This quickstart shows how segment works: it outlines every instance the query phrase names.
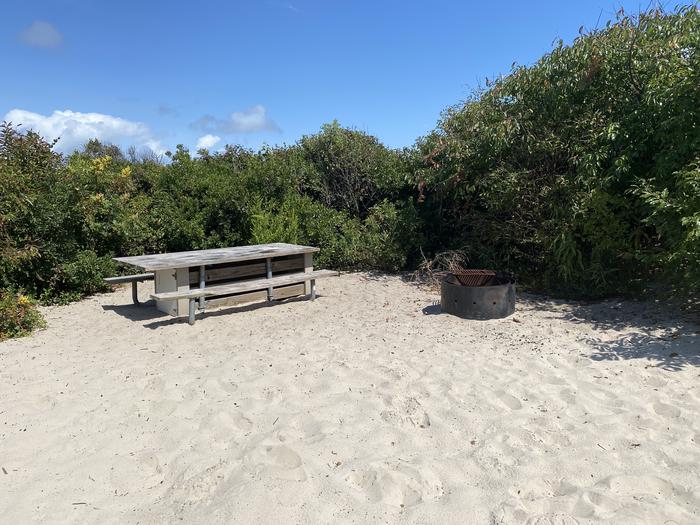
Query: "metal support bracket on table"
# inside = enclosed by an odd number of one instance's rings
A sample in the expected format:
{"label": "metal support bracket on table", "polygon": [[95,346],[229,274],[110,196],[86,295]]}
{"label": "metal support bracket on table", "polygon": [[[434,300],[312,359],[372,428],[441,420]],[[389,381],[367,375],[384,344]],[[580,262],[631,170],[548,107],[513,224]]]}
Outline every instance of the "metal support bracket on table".
{"label": "metal support bracket on table", "polygon": [[132,298],[134,305],[138,305],[137,306],[141,304],[138,298],[138,282],[136,281],[132,281]]}
{"label": "metal support bracket on table", "polygon": [[[272,265],[271,258],[266,258],[266,265],[267,279],[271,279],[272,277]],[[269,286],[267,290],[267,299],[270,303],[273,299],[273,287]]]}
{"label": "metal support bracket on table", "polygon": [[[206,281],[205,274],[205,265],[200,265],[199,270],[199,288],[204,290]],[[200,312],[204,312],[205,306],[205,297],[203,296],[199,298],[199,308]]]}

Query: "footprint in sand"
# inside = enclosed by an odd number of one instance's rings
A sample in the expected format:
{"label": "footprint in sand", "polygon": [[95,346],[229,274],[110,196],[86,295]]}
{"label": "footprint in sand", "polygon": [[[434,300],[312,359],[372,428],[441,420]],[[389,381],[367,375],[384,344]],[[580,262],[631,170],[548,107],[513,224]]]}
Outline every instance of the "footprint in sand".
{"label": "footprint in sand", "polygon": [[669,498],[676,494],[685,493],[685,490],[662,478],[654,476],[644,476],[616,475],[604,479],[598,482],[596,486],[605,488],[609,492],[614,494],[631,496],[643,494],[654,495],[658,495]]}
{"label": "footprint in sand", "polygon": [[591,518],[597,515],[607,515],[614,511],[620,507],[620,502],[618,497],[608,491],[594,490],[583,490],[571,510],[577,516],[583,518]]}
{"label": "footprint in sand", "polygon": [[285,426],[287,427],[277,432],[277,439],[283,443],[287,441],[302,441],[308,445],[318,443],[326,438],[326,434],[324,426],[318,421],[311,417],[299,419],[293,419]]}
{"label": "footprint in sand", "polygon": [[560,391],[560,399],[569,405],[573,405],[577,402],[576,394],[573,390],[566,388]]}
{"label": "footprint in sand", "polygon": [[579,522],[573,517],[569,515],[556,513],[558,514],[545,514],[531,517],[526,521],[527,525],[578,525]]}
{"label": "footprint in sand", "polygon": [[153,376],[155,377],[150,377],[146,383],[143,388],[145,392],[150,392],[161,393],[165,387],[165,383],[162,378],[158,376]]}
{"label": "footprint in sand", "polygon": [[200,428],[201,432],[209,435],[213,441],[227,444],[231,441],[232,437],[240,437],[249,431],[252,426],[252,422],[246,417],[236,411],[232,412],[220,411],[203,418]]}
{"label": "footprint in sand", "polygon": [[384,400],[385,405],[389,408],[380,412],[380,417],[386,422],[394,425],[398,425],[407,423],[420,428],[427,428],[432,424],[428,413],[421,408],[421,404],[415,397],[391,396],[387,396]]}
{"label": "footprint in sand", "polygon": [[547,384],[554,385],[565,385],[567,384],[567,380],[565,378],[553,375],[545,375],[542,379],[543,382]]}
{"label": "footprint in sand", "polygon": [[228,469],[228,465],[221,460],[219,463],[210,466],[202,470],[197,470],[193,473],[188,470],[181,472],[178,476],[170,489],[173,499],[178,502],[185,504],[190,504],[199,502],[209,499],[226,477]]}
{"label": "footprint in sand", "polygon": [[667,417],[674,418],[679,417],[681,412],[679,408],[675,406],[659,402],[653,403],[653,408],[656,414]]}
{"label": "footprint in sand", "polygon": [[237,428],[244,432],[250,431],[253,426],[253,424],[251,420],[245,416],[239,413],[235,413],[233,416],[233,420]]}
{"label": "footprint in sand", "polygon": [[497,399],[507,407],[513,410],[518,410],[522,408],[521,402],[515,397],[503,391],[494,391],[494,393]]}
{"label": "footprint in sand", "polygon": [[244,454],[244,461],[251,465],[257,474],[267,474],[273,478],[294,481],[304,481],[308,478],[303,465],[302,458],[293,450],[285,445],[279,445],[263,442],[249,449]]}
{"label": "footprint in sand", "polygon": [[530,525],[579,525],[579,520],[570,514],[556,510],[562,507],[573,508],[576,497],[575,492],[562,497],[552,498],[553,494],[547,480],[534,480],[536,486],[531,487],[528,495],[524,498],[520,495],[501,506],[500,510],[492,514],[491,523],[520,523]]}
{"label": "footprint in sand", "polygon": [[[556,497],[569,496],[577,493],[578,487],[564,479],[554,480],[542,477],[542,478],[531,478],[524,482],[522,488],[518,486],[511,489],[511,495],[516,498],[528,501],[535,501],[548,498],[553,496]],[[517,495],[515,491],[517,488]]]}
{"label": "footprint in sand", "polygon": [[444,489],[441,481],[437,475],[428,468],[401,463],[395,465],[379,464],[371,465],[368,469],[356,470],[347,475],[345,479],[349,485],[365,494],[370,501],[400,507],[407,507],[416,505],[422,502],[438,500],[443,494]]}
{"label": "footprint in sand", "polygon": [[231,380],[224,380],[219,378],[209,377],[205,382],[204,387],[207,393],[227,394],[231,394],[236,392],[239,388],[235,382]]}
{"label": "footprint in sand", "polygon": [[647,385],[654,388],[660,388],[664,387],[668,383],[665,379],[657,377],[651,376],[649,376],[645,378],[645,380]]}

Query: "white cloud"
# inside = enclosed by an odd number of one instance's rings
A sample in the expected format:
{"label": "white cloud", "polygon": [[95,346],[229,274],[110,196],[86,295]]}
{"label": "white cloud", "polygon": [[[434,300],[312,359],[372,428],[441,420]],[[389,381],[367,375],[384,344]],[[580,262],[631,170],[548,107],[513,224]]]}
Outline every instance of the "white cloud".
{"label": "white cloud", "polygon": [[89,140],[95,138],[101,141],[116,144],[122,146],[131,145],[147,147],[158,154],[164,154],[165,148],[153,136],[146,124],[99,113],[84,113],[67,110],[63,111],[56,110],[51,115],[44,115],[20,109],[13,109],[6,114],[3,120],[11,122],[22,129],[35,131],[48,140],[59,139],[57,149],[66,152],[70,152],[79,147]]}
{"label": "white cloud", "polygon": [[167,150],[160,141],[153,139],[147,139],[142,145],[151,150],[154,153],[161,156],[165,154]]}
{"label": "white cloud", "polygon": [[268,117],[266,108],[261,105],[257,105],[243,111],[237,112],[233,112],[228,118],[220,119],[210,115],[206,115],[191,124],[191,128],[210,133],[252,133],[264,131],[270,131],[279,132],[280,129],[277,124]]}
{"label": "white cloud", "polygon": [[200,137],[199,138],[196,145],[196,150],[203,149],[209,149],[221,140],[221,137],[212,134],[208,134]]}
{"label": "white cloud", "polygon": [[27,45],[36,47],[49,48],[57,48],[62,44],[63,38],[61,34],[54,26],[47,22],[43,21],[34,21],[31,25],[20,33],[20,40]]}

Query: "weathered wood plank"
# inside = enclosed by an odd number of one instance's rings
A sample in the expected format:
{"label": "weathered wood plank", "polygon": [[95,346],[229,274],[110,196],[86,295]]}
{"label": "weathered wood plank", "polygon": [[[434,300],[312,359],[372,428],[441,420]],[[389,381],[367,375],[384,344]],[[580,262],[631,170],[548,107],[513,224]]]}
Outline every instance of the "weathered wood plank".
{"label": "weathered wood plank", "polygon": [[196,289],[158,293],[151,294],[151,297],[159,301],[165,301],[188,298],[206,296],[222,295],[250,291],[263,290],[271,286],[275,287],[303,282],[308,279],[317,279],[326,277],[337,276],[338,272],[327,270],[315,270],[317,271],[289,274],[276,277],[241,281],[208,287],[201,289]]}
{"label": "weathered wood plank", "polygon": [[[266,263],[263,262],[249,264],[236,266],[216,268],[207,268],[206,273],[206,283],[227,280],[232,280],[247,277],[259,276],[261,277],[266,274]],[[303,270],[303,257],[295,258],[288,259],[272,259],[272,268],[273,274],[280,272],[284,272],[294,270]],[[199,270],[194,270],[190,272],[190,284],[194,285],[199,283]]]}
{"label": "weathered wood plank", "polygon": [[280,243],[201,250],[127,257],[118,257],[113,260],[138,267],[148,271],[218,264],[230,262],[279,257],[284,256],[318,252],[320,248]]}
{"label": "weathered wood plank", "polygon": [[[208,268],[206,272],[206,283],[214,281],[231,280],[254,276],[263,276],[265,273],[265,262],[249,264],[243,266],[212,268]],[[190,280],[191,284],[199,282],[199,271],[190,271]]]}
{"label": "weathered wood plank", "polygon": [[[207,299],[207,308],[213,307],[234,306],[246,303],[265,301],[267,298],[267,290],[259,290],[261,291],[249,292],[230,296],[210,298]],[[279,300],[304,294],[304,284],[295,284],[274,289],[273,300]]]}
{"label": "weathered wood plank", "polygon": [[267,293],[266,289],[261,291],[250,292],[228,296],[211,298],[207,299],[207,308],[213,307],[234,306],[246,303],[264,301],[267,297]]}
{"label": "weathered wood plank", "polygon": [[279,300],[287,298],[304,294],[304,284],[296,284],[293,285],[276,288],[273,291],[273,300]]}

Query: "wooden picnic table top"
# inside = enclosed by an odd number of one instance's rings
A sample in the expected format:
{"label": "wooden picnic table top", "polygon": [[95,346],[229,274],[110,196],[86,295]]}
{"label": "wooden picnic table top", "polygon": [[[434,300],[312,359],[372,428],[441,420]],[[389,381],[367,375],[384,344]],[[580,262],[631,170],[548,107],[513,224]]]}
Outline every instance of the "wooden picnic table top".
{"label": "wooden picnic table top", "polygon": [[283,243],[273,243],[268,244],[197,250],[189,251],[114,258],[115,261],[131,265],[149,271],[163,270],[250,260],[318,252],[320,248]]}

